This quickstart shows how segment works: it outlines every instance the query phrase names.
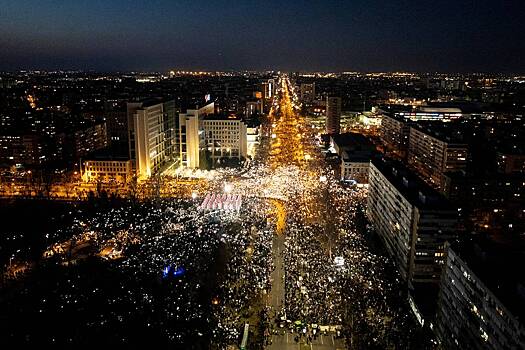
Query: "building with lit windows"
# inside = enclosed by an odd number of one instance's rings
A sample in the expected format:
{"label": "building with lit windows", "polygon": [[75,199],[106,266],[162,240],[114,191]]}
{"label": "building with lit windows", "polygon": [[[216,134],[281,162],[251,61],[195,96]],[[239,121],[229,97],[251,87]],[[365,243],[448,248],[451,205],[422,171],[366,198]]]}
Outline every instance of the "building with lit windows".
{"label": "building with lit windows", "polygon": [[158,99],[153,99],[141,102],[131,102],[127,104],[128,128],[129,152],[136,175],[140,178],[145,178],[158,173],[164,168],[169,166],[176,161],[178,154],[177,134],[175,105],[174,101],[162,101]]}
{"label": "building with lit windows", "polygon": [[106,120],[107,134],[108,144],[117,144],[121,143],[124,144],[128,144],[128,130],[127,117],[126,110],[113,110],[107,111],[104,115]]}
{"label": "building with lit windows", "polygon": [[376,232],[382,240],[389,254],[393,259],[401,275],[411,288],[418,283],[438,285],[444,258],[444,246],[445,242],[457,236],[457,210],[441,195],[422,181],[403,165],[395,161],[379,158],[371,160],[369,172],[369,190],[367,206],[367,215]]}
{"label": "building with lit windows", "polygon": [[346,151],[343,151],[341,158],[341,180],[346,181],[350,181],[352,180],[362,184],[368,182],[368,173],[369,171],[370,157],[358,156],[350,154]]}
{"label": "building with lit windows", "polygon": [[215,112],[214,104],[211,103],[198,110],[189,110],[185,113],[179,115],[180,157],[182,166],[190,168],[207,168],[222,164],[232,159],[242,160],[246,158],[248,154],[247,127],[243,121],[234,116],[224,115]]}
{"label": "building with lit windows", "polygon": [[83,162],[81,177],[86,182],[109,182],[113,181],[123,183],[128,182],[133,176],[132,162],[128,159],[117,159],[105,158],[103,159],[93,159]]}
{"label": "building with lit windows", "polygon": [[468,148],[467,144],[462,141],[460,130],[452,130],[443,124],[435,124],[429,125],[415,124],[410,127],[410,131],[408,153],[408,163],[411,168],[415,169],[422,178],[433,187],[442,190],[446,187],[445,173],[458,171],[466,169]]}
{"label": "building with lit windows", "polygon": [[521,149],[513,152],[505,152],[501,151],[497,153],[497,161],[498,171],[505,174],[520,173],[525,173],[525,155]]}
{"label": "building with lit windows", "polygon": [[315,83],[307,84],[309,83],[302,83],[300,86],[300,98],[303,103],[312,104],[315,99],[316,95],[315,90]]}
{"label": "building with lit windows", "polygon": [[497,242],[478,237],[470,240],[447,245],[446,254],[446,261],[442,275],[434,330],[443,349],[477,350],[502,349],[525,349],[525,329],[523,321],[525,314],[525,278],[520,267],[525,259],[523,242]]}
{"label": "building with lit windows", "polygon": [[325,132],[328,134],[339,134],[340,130],[341,108],[341,97],[327,97],[326,102],[326,127]]}
{"label": "building with lit windows", "polygon": [[447,122],[456,120],[470,116],[463,113],[461,109],[457,108],[438,107],[424,106],[419,106],[416,111],[406,112],[402,112],[396,113],[398,117],[412,121],[418,122],[419,121],[436,121]]}
{"label": "building with lit windows", "polygon": [[256,151],[260,142],[261,132],[261,128],[259,123],[247,123],[247,128],[246,126],[247,134],[247,156],[252,158],[251,159],[255,158]]}
{"label": "building with lit windows", "polygon": [[76,129],[70,134],[65,136],[68,141],[68,152],[70,152],[69,156],[73,159],[78,159],[90,153],[106,147],[108,143],[106,125],[105,123],[96,123],[89,126]]}
{"label": "building with lit windows", "polygon": [[40,137],[36,135],[29,134],[27,135],[0,135],[0,167],[10,167],[18,164],[28,166],[39,165],[45,161],[44,146]]}
{"label": "building with lit windows", "polygon": [[436,122],[435,125],[451,122],[463,118],[468,117],[460,109],[454,108],[426,107],[419,107],[416,111],[406,112],[401,112],[390,114],[383,114],[381,122],[380,135],[381,141],[385,148],[385,152],[388,156],[403,160],[408,156],[408,152],[411,126],[421,123],[426,123],[427,126],[431,122]]}
{"label": "building with lit windows", "polygon": [[225,160],[234,158],[241,160],[247,158],[247,128],[245,123],[240,119],[227,116],[213,115],[209,115],[204,118],[201,123],[201,129],[204,134],[204,144],[205,152],[211,161],[211,167],[220,164]]}
{"label": "building with lit windows", "polygon": [[385,114],[383,117],[380,132],[380,138],[385,150],[385,152],[388,156],[400,159],[405,159],[407,154],[410,129],[410,125],[406,119],[395,116]]}
{"label": "building with lit windows", "polygon": [[276,88],[275,80],[274,79],[270,79],[267,81],[262,83],[262,87],[263,99],[268,100],[272,99],[274,97]]}
{"label": "building with lit windows", "polygon": [[[358,115],[358,122],[357,126],[360,132],[375,136],[379,136],[379,131],[381,127],[382,115],[378,113],[372,112],[364,112]],[[343,120],[342,123],[343,125]]]}
{"label": "building with lit windows", "polygon": [[375,147],[371,141],[366,137],[357,133],[343,133],[345,134],[330,135],[330,150],[334,151],[341,159],[340,167],[341,175],[341,180],[346,181],[352,180],[361,183],[368,183],[368,172],[370,160],[375,154]]}
{"label": "building with lit windows", "polygon": [[188,110],[187,112],[179,115],[179,147],[181,166],[194,169],[199,168],[200,162],[199,152],[200,146],[199,123],[198,110]]}
{"label": "building with lit windows", "polygon": [[273,98],[274,98],[276,91],[277,87],[274,79],[268,79],[268,80],[262,83],[262,88],[261,86],[262,92],[262,101],[263,111],[264,113],[268,113],[271,108]]}
{"label": "building with lit windows", "polygon": [[247,101],[246,104],[246,118],[250,118],[258,115],[262,115],[263,113],[263,104],[262,100],[258,100],[254,101]]}

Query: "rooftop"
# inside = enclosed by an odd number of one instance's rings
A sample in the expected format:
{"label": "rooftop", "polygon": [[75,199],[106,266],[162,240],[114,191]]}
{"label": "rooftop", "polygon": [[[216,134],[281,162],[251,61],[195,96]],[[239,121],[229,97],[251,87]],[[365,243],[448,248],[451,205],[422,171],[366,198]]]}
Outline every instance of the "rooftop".
{"label": "rooftop", "polygon": [[375,148],[372,142],[366,137],[361,134],[357,133],[345,133],[341,134],[336,134],[330,136],[334,143],[336,143],[339,147],[343,147],[367,149],[373,149]]}
{"label": "rooftop", "polygon": [[140,101],[142,104],[142,108],[152,107],[152,106],[167,102],[170,101],[159,97],[160,98],[148,98]]}
{"label": "rooftop", "polygon": [[437,210],[457,210],[444,196],[428,185],[404,165],[397,161],[380,157],[376,157],[371,160],[371,162],[403,196],[413,205],[420,209]]}
{"label": "rooftop", "polygon": [[233,114],[217,113],[213,113],[215,114],[209,114],[203,117],[202,120],[225,120],[238,121],[242,119]]}
{"label": "rooftop", "polygon": [[110,147],[103,148],[89,154],[90,155],[84,158],[87,160],[95,160],[122,161],[129,160],[129,151],[127,143],[120,144],[122,145],[117,144]]}
{"label": "rooftop", "polygon": [[462,125],[455,123],[447,123],[425,122],[419,122],[411,124],[411,128],[415,128],[428,135],[442,141],[449,143],[457,144],[461,144],[467,146],[464,140],[462,129]]}

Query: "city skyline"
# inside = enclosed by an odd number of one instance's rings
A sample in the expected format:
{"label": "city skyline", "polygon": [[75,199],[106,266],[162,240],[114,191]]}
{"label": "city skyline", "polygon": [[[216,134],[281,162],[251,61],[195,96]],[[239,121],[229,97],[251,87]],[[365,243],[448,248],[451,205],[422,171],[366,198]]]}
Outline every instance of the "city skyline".
{"label": "city skyline", "polygon": [[351,3],[294,1],[281,4],[274,2],[241,2],[232,7],[222,1],[207,3],[158,1],[143,3],[123,1],[82,3],[77,1],[62,3],[55,1],[37,2],[33,1],[17,2],[1,1],[0,28],[6,34],[0,40],[0,70],[39,69],[45,70],[72,69],[103,71],[166,71],[171,69],[206,70],[367,71],[389,71],[486,72],[523,73],[521,58],[525,53],[525,39],[520,35],[525,12],[524,4],[518,1],[462,3],[446,1],[435,4],[427,0],[416,3],[376,1],[356,1]]}
{"label": "city skyline", "polygon": [[525,0],[418,0],[287,1],[93,0],[0,0],[0,330],[1,343],[17,346],[148,348],[152,346],[199,350],[357,350],[402,350],[525,349],[525,275],[519,268],[525,260],[525,58]]}

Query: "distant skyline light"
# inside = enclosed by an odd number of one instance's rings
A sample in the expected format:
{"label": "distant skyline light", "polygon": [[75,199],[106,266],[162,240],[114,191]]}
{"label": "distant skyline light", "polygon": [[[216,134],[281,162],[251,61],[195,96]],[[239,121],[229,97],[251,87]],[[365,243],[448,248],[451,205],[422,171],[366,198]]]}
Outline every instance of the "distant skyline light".
{"label": "distant skyline light", "polygon": [[374,71],[504,72],[524,73],[525,41],[525,2],[520,0],[492,1],[487,0],[397,1],[375,0],[332,1],[190,1],[156,0],[146,1],[114,0],[69,1],[47,0],[0,1],[0,70],[37,69],[76,69],[106,71],[167,71],[171,69],[206,70],[252,70],[345,71],[351,70]]}

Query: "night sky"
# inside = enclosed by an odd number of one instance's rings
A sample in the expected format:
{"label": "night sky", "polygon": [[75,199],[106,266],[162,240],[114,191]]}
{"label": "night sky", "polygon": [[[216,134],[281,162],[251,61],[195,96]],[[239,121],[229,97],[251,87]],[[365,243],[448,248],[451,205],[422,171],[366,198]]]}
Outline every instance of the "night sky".
{"label": "night sky", "polygon": [[202,1],[152,0],[147,1],[75,0],[54,1],[40,0],[0,0],[0,70],[33,69],[77,69],[105,71],[191,69],[217,70],[244,69],[318,70],[335,71],[349,70],[372,71],[406,70],[411,71],[468,72],[508,72],[525,73],[525,0],[409,0],[285,1],[262,0],[256,1]]}

